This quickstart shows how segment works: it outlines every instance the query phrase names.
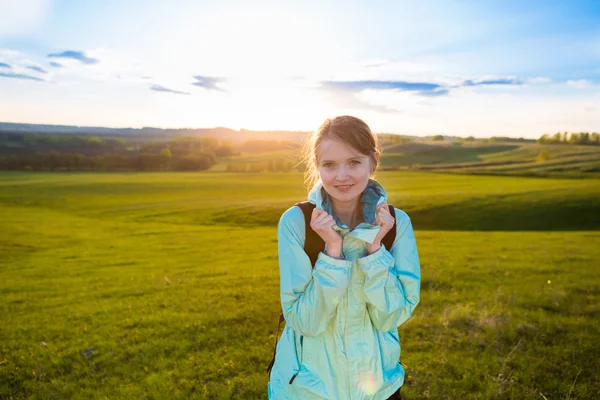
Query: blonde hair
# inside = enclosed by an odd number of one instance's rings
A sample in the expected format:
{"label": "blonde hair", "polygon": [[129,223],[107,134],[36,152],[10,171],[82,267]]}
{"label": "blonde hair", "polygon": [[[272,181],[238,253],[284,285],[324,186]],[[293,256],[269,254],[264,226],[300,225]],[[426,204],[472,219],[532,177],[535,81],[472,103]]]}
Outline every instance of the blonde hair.
{"label": "blonde hair", "polygon": [[324,123],[315,131],[312,133],[304,145],[303,154],[302,158],[306,166],[305,173],[305,183],[309,190],[319,179],[319,173],[317,168],[318,156],[318,149],[320,144],[324,139],[331,138],[339,140],[353,149],[362,154],[369,157],[371,164],[371,174],[374,173],[378,165],[376,154],[380,152],[377,137],[372,132],[368,125],[361,119],[351,116],[344,115],[326,119]]}

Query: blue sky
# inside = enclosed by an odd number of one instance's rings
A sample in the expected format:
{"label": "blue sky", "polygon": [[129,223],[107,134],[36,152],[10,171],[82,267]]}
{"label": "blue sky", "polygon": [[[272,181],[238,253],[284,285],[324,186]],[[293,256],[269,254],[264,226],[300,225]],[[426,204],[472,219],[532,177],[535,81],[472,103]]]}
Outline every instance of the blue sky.
{"label": "blue sky", "polygon": [[422,135],[441,134],[485,136],[498,135],[536,137],[547,131],[600,131],[600,1],[351,1],[339,2],[317,1],[151,1],[1,0],[0,5],[0,121],[123,127],[225,127],[255,129],[313,130],[327,117],[347,113],[363,118],[375,131]]}

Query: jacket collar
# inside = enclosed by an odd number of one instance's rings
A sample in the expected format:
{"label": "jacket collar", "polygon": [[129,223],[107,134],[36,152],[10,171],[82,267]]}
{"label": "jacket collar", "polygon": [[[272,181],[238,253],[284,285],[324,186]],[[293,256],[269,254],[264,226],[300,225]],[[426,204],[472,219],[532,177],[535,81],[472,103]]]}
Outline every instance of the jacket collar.
{"label": "jacket collar", "polygon": [[308,197],[308,201],[316,205],[316,207],[325,211],[334,217],[336,223],[335,230],[342,231],[349,231],[348,235],[358,238],[368,243],[372,243],[380,229],[379,226],[374,225],[376,207],[380,204],[387,201],[387,194],[382,185],[374,179],[370,179],[360,198],[364,222],[360,223],[354,230],[350,231],[348,226],[341,222],[337,216],[333,213],[331,198],[324,188],[321,179],[315,184],[309,193]]}

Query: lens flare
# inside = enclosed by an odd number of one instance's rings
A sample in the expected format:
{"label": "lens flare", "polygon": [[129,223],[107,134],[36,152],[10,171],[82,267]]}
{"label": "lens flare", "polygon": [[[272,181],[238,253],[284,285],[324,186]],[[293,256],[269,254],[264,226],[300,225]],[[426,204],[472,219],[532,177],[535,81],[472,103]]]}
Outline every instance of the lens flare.
{"label": "lens flare", "polygon": [[373,373],[368,371],[366,371],[360,374],[359,388],[362,392],[368,395],[373,395],[376,391],[377,386],[375,377]]}

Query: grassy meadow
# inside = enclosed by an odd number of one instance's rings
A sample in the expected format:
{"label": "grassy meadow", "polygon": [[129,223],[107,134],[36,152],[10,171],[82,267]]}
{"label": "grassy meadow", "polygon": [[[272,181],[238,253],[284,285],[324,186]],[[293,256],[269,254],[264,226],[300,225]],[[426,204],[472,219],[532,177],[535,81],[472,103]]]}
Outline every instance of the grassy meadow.
{"label": "grassy meadow", "polygon": [[[270,362],[280,308],[275,224],[283,211],[306,196],[300,173],[16,173],[0,173],[0,399],[152,399],[175,398],[224,399],[266,399],[266,366]],[[405,399],[600,399],[600,278],[597,271],[600,254],[600,180],[447,174],[428,172],[388,171],[378,174],[393,204],[410,214],[416,233],[422,269],[422,296],[413,318],[399,328],[402,346],[402,360],[409,368],[402,394]]]}

